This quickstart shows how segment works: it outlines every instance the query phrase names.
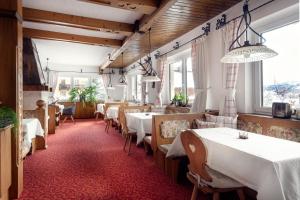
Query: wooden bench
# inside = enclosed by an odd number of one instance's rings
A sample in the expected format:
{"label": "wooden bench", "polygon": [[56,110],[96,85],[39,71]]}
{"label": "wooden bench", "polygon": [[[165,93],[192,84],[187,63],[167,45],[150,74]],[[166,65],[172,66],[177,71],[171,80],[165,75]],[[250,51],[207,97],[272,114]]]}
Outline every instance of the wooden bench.
{"label": "wooden bench", "polygon": [[33,154],[35,150],[47,149],[47,144],[48,126],[48,114],[46,108],[46,102],[42,100],[38,100],[36,103],[37,107],[35,110],[24,110],[23,113],[23,118],[36,118],[39,120],[44,131],[44,137],[38,136],[32,141],[32,152]]}
{"label": "wooden bench", "polygon": [[181,113],[179,114],[171,114],[157,115],[153,116],[152,126],[152,134],[151,145],[153,152],[155,161],[158,166],[163,170],[164,170],[167,175],[171,177],[174,182],[178,182],[180,178],[179,175],[179,171],[185,172],[184,170],[180,170],[182,164],[186,166],[186,157],[182,158],[183,157],[166,158],[168,144],[169,146],[176,137],[168,138],[164,138],[161,133],[161,124],[166,121],[179,120],[185,120],[189,122],[190,126],[189,128],[192,128],[195,119],[204,119],[204,113]]}
{"label": "wooden bench", "polygon": [[266,135],[283,139],[291,140],[293,141],[300,142],[300,122],[299,120],[291,119],[284,119],[274,118],[271,116],[256,115],[250,114],[242,114],[240,113],[238,117],[238,129],[239,129],[255,133]]}

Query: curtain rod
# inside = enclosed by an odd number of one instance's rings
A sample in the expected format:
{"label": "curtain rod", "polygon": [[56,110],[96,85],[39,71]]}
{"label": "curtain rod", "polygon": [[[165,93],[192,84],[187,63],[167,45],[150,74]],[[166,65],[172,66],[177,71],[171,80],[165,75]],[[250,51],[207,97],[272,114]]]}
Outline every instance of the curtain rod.
{"label": "curtain rod", "polygon": [[[200,38],[206,35],[207,36],[210,31],[210,28],[209,31],[204,29],[207,28],[208,24],[211,24],[209,23],[208,22],[206,27],[202,27],[202,30],[204,30],[204,33],[184,43],[180,45],[179,44],[178,42],[175,43],[179,45],[172,47],[174,48],[162,54],[157,53],[156,55],[155,53],[155,57],[158,58],[165,55],[170,53],[190,43],[195,40]],[[272,2],[276,0],[271,0],[249,11],[250,12],[252,12]],[[236,17],[230,20],[224,24],[224,26],[233,21],[237,19],[242,17],[243,15],[243,14],[241,15]]]}

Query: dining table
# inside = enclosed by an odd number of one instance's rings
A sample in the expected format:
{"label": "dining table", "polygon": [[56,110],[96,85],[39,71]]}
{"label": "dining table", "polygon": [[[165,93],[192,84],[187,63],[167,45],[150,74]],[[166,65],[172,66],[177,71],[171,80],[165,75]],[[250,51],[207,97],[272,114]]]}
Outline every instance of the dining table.
{"label": "dining table", "polygon": [[162,113],[150,112],[138,112],[134,113],[125,113],[127,126],[130,130],[132,130],[136,131],[137,135],[137,145],[141,143],[146,135],[147,134],[151,134],[152,132],[152,116],[161,114]]}
{"label": "dining table", "polygon": [[[257,200],[296,200],[300,199],[300,143],[254,133],[247,132],[235,129],[227,128],[210,128],[208,129],[197,129],[193,130],[204,144],[207,150],[207,165],[211,168],[220,172],[236,180],[242,184],[257,191]],[[186,155],[182,144],[180,134],[173,141],[167,154],[167,157]],[[239,139],[239,133],[248,134],[248,139]]]}

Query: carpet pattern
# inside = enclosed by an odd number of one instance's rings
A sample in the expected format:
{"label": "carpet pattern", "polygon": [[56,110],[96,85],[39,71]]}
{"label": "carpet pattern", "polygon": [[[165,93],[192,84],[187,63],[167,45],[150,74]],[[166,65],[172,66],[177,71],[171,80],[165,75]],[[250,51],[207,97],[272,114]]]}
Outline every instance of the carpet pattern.
{"label": "carpet pattern", "polygon": [[184,200],[190,199],[193,187],[180,185],[171,182],[170,178],[165,175],[155,164],[152,156],[147,156],[142,148],[132,145],[132,153],[129,157],[122,149],[124,140],[115,130],[111,129],[109,135],[104,132],[105,125],[103,121],[80,121],[75,124],[71,123],[66,123],[57,128],[55,135],[50,135],[48,139],[48,150],[38,151],[33,156],[28,156],[24,162],[24,190],[21,196],[20,200],[109,200]]}

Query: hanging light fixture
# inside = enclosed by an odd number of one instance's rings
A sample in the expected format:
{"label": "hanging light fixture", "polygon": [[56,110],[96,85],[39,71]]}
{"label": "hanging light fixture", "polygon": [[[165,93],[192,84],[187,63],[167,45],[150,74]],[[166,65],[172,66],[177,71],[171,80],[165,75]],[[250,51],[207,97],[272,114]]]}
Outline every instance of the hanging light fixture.
{"label": "hanging light fixture", "polygon": [[114,74],[114,72],[112,69],[111,72],[108,73],[109,77],[109,82],[107,88],[107,89],[112,90],[116,89],[115,88],[114,86],[113,88],[111,77],[112,74]]}
{"label": "hanging light fixture", "polygon": [[127,86],[127,82],[125,74],[126,72],[124,69],[125,65],[124,67],[123,51],[122,54],[122,65],[123,69],[122,67],[119,72],[120,74],[119,84],[116,86],[121,86],[119,87],[123,86]]}
{"label": "hanging light fixture", "polygon": [[145,82],[157,82],[161,81],[159,77],[157,76],[157,72],[153,69],[151,55],[151,27],[149,30],[148,37],[149,35],[148,41],[149,39],[149,53],[146,59],[144,64],[140,62],[139,63],[145,73],[143,74],[142,81]]}
{"label": "hanging light fixture", "polygon": [[[278,53],[262,44],[265,42],[265,38],[264,38],[259,34],[250,26],[251,22],[251,15],[249,11],[248,2],[250,0],[245,0],[245,2],[243,8],[243,14],[238,27],[237,33],[237,37],[232,43],[230,46],[229,51],[221,60],[222,63],[245,63],[259,61],[276,56]],[[251,44],[248,39],[248,32],[249,30],[253,32],[254,34],[258,36],[261,42],[256,44]],[[240,44],[239,40],[245,33],[246,39],[243,45]],[[240,32],[241,25],[244,20],[245,25],[245,29],[244,30]],[[236,43],[237,47],[233,48]]]}

